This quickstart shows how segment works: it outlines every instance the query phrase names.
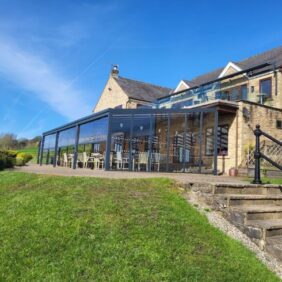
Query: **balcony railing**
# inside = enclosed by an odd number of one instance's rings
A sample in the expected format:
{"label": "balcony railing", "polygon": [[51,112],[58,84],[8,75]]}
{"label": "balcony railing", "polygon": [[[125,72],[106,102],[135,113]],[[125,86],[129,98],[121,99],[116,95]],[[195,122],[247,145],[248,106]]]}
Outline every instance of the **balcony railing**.
{"label": "balcony railing", "polygon": [[265,104],[268,102],[267,95],[263,93],[256,92],[248,93],[250,92],[241,93],[232,89],[227,89],[223,91],[215,89],[210,89],[207,91],[192,91],[194,92],[188,90],[177,95],[161,100],[157,105],[156,103],[156,108],[182,108],[189,107],[202,104],[207,102],[211,102],[217,100],[229,101],[236,102],[242,100],[253,102],[261,104]]}

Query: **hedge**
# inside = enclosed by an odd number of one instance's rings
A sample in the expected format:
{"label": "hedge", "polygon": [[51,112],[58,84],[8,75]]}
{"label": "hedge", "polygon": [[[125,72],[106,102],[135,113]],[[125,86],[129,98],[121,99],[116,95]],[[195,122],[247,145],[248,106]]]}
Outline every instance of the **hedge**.
{"label": "hedge", "polygon": [[18,166],[22,166],[32,159],[32,155],[27,153],[18,153],[17,151],[11,150],[0,150],[0,170],[4,170],[6,168],[12,168],[16,165]]}

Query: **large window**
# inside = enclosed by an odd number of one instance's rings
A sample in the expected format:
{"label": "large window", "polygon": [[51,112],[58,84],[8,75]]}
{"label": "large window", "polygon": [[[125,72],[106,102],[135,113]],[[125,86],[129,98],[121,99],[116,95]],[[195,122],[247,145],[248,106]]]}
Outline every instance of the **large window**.
{"label": "large window", "polygon": [[272,93],[271,78],[267,78],[267,79],[260,80],[260,94],[264,94],[266,98],[267,98],[271,97]]}
{"label": "large window", "polygon": [[129,154],[130,150],[131,136],[131,115],[114,115],[112,119],[111,130],[111,142],[110,165],[110,169],[117,170],[128,170],[130,167],[130,159],[131,159]]}
{"label": "large window", "polygon": [[[228,125],[220,125],[219,127],[218,125],[217,136],[217,154],[220,155],[228,155]],[[205,152],[206,150],[206,156],[212,156],[214,153],[214,129],[212,128],[207,128],[206,131],[206,147]]]}
{"label": "large window", "polygon": [[80,125],[80,128],[78,145],[77,166],[85,168],[103,169],[105,164],[106,141],[107,137],[108,129],[108,117],[103,118],[99,119]]}
{"label": "large window", "polygon": [[75,143],[76,129],[74,126],[73,128],[67,129],[59,133],[58,148],[58,165],[63,166],[71,167],[73,164],[74,149]]}
{"label": "large window", "polygon": [[45,164],[54,164],[55,160],[55,148],[56,134],[52,134],[52,135],[45,136],[42,158],[42,163]]}
{"label": "large window", "polygon": [[132,141],[131,139],[132,145],[132,169],[135,170],[142,171],[140,170],[146,171],[150,170],[149,169],[150,159],[149,153],[150,155],[150,115],[134,115],[133,120],[133,124]]}
{"label": "large window", "polygon": [[184,142],[185,120],[185,115],[183,114],[173,114],[175,115],[171,115],[170,120],[169,141],[169,171],[182,171],[183,169],[184,151]]}

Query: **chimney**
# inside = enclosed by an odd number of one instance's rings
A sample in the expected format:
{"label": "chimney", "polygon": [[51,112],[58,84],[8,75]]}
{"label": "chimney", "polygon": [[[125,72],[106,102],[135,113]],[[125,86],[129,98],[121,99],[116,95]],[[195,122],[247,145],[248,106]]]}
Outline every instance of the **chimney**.
{"label": "chimney", "polygon": [[118,78],[119,72],[119,66],[117,65],[112,65],[111,74],[112,77]]}

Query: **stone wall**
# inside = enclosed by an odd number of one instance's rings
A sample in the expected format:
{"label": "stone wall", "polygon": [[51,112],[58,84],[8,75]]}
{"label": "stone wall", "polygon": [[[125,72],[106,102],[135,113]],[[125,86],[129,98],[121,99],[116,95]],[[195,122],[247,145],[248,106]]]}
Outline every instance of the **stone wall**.
{"label": "stone wall", "polygon": [[[279,140],[282,140],[282,130],[276,127],[276,120],[282,120],[282,109],[277,109],[257,104],[245,102],[239,102],[238,121],[238,130],[239,134],[238,153],[239,158],[238,161],[238,165],[243,165],[242,162],[244,160],[245,152],[248,146],[253,146],[255,143],[255,138],[252,130],[255,129],[256,124],[260,124],[262,130]],[[244,111],[249,113],[249,118],[244,117]],[[262,136],[260,140],[265,140],[266,138]]]}
{"label": "stone wall", "polygon": [[97,112],[110,108],[114,108],[121,105],[122,108],[126,108],[128,100],[128,97],[113,78],[111,75],[105,86],[93,112]]}

